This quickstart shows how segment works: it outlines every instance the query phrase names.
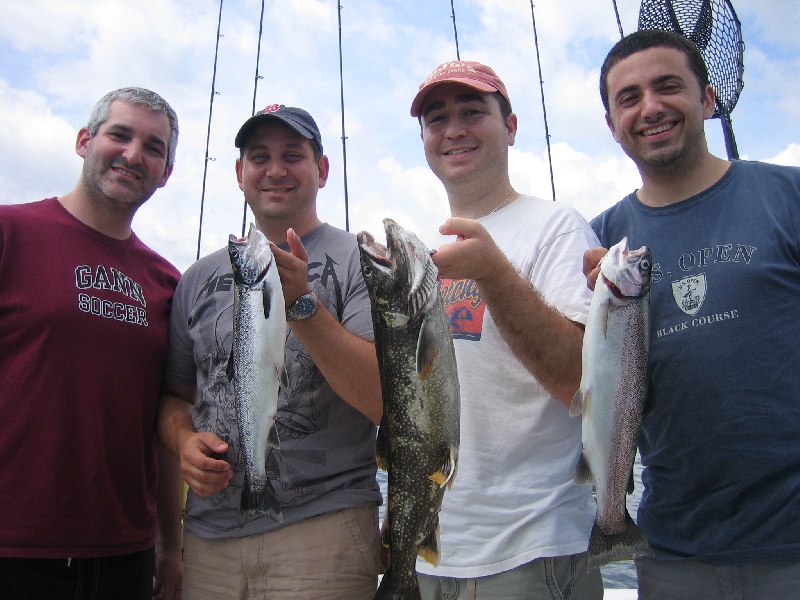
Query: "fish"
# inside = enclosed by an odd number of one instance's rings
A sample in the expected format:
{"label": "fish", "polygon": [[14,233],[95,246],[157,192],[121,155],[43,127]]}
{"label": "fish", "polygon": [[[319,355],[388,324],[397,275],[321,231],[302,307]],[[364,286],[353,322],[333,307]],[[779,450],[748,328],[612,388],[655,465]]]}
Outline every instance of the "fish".
{"label": "fish", "polygon": [[286,333],[285,302],[276,264],[268,239],[252,223],[246,238],[229,235],[228,250],[234,275],[233,336],[231,355],[227,367],[227,374],[234,387],[236,416],[241,450],[245,465],[245,477],[241,495],[239,519],[242,525],[257,514],[265,514],[282,523],[282,512],[266,470],[266,458],[268,447],[279,448],[279,441],[275,424],[280,386],[286,384],[284,357]]}
{"label": "fish", "polygon": [[648,391],[647,366],[649,347],[649,309],[652,260],[648,247],[631,250],[626,237],[610,248],[601,261],[600,269],[586,322],[582,351],[582,376],[580,386],[570,406],[570,415],[582,415],[582,451],[576,467],[575,483],[594,483],[597,511],[588,546],[588,568],[592,569],[612,561],[653,554],[651,546],[628,512],[625,494],[633,492],[632,470]]}
{"label": "fish", "polygon": [[376,444],[377,465],[388,473],[388,525],[381,541],[390,550],[390,564],[375,595],[376,600],[421,599],[415,567],[417,554],[436,566],[440,557],[439,513],[446,488],[452,486],[457,470],[460,435],[460,393],[454,346],[438,283],[438,270],[431,259],[431,252],[418,238],[391,219],[383,219],[387,245],[380,244],[365,230],[357,235],[363,277],[369,292],[384,408]]}

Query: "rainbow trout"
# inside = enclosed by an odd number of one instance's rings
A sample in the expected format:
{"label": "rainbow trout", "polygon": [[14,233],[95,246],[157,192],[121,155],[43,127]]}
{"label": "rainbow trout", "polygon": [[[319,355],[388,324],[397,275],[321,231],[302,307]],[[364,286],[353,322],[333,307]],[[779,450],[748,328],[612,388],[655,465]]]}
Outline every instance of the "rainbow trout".
{"label": "rainbow trout", "polygon": [[647,391],[647,364],[649,344],[649,304],[651,257],[648,249],[629,250],[626,237],[611,248],[601,262],[601,272],[596,283],[584,333],[582,382],[570,408],[570,415],[582,414],[582,454],[577,465],[575,479],[577,483],[594,482],[597,512],[588,547],[588,568],[598,567],[611,561],[652,554],[651,547],[627,511],[626,494],[633,491],[632,471]]}
{"label": "rainbow trout", "polygon": [[244,523],[257,513],[268,515],[277,521],[282,522],[282,513],[266,472],[266,457],[268,446],[278,447],[275,422],[280,384],[285,381],[284,352],[286,333],[285,304],[277,269],[267,238],[252,223],[248,235],[242,239],[230,234],[228,248],[234,275],[234,306],[232,350],[227,373],[233,382],[240,445],[245,465],[245,476],[240,505],[240,522]]}
{"label": "rainbow trout", "polygon": [[384,407],[377,443],[378,466],[388,472],[388,529],[382,542],[390,548],[391,562],[374,599],[417,599],[420,593],[415,567],[417,554],[435,565],[440,557],[438,515],[446,487],[452,485],[457,468],[460,428],[460,395],[453,344],[437,281],[438,271],[430,257],[430,252],[416,236],[390,219],[385,219],[386,247],[379,243],[366,231],[358,234],[362,271],[370,296]]}

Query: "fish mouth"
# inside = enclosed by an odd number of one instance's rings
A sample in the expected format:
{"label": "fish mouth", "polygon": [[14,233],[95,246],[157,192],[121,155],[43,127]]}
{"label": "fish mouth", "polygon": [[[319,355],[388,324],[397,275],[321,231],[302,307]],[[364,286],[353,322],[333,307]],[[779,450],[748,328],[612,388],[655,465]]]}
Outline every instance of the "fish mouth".
{"label": "fish mouth", "polygon": [[257,284],[264,278],[275,260],[269,248],[269,243],[265,236],[252,223],[246,237],[239,237],[234,234],[229,235],[228,251],[230,258],[235,281],[251,285]]}
{"label": "fish mouth", "polygon": [[389,248],[379,242],[367,231],[363,231],[358,234],[359,245],[372,260],[375,263],[390,269],[394,267],[394,262],[390,254]]}
{"label": "fish mouth", "polygon": [[650,252],[646,245],[634,250],[629,249],[627,237],[624,237],[619,243],[610,248],[608,253],[602,258],[600,266],[604,281],[614,296],[621,299],[638,297],[643,294],[649,283],[651,265]]}

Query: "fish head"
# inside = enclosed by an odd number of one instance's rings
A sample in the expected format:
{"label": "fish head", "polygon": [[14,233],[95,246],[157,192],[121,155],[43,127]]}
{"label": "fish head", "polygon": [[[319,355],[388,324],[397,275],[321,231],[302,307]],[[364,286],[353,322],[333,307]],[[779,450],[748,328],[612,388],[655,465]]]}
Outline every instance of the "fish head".
{"label": "fish head", "polygon": [[240,238],[232,234],[229,237],[228,250],[234,274],[234,279],[237,283],[245,285],[254,285],[263,279],[274,260],[269,243],[265,235],[252,224],[251,225],[248,234],[245,238]]}
{"label": "fish head", "polygon": [[600,266],[602,275],[607,284],[611,287],[615,295],[627,298],[640,297],[649,291],[652,264],[651,253],[645,245],[635,251],[628,248],[628,237],[624,237],[620,242],[610,248],[608,252],[603,258]]}
{"label": "fish head", "polygon": [[431,260],[431,252],[415,234],[405,229],[389,218],[383,220],[386,237],[386,245],[377,242],[372,235],[364,230],[357,235],[361,259],[362,271],[374,309],[387,326],[394,329],[405,327],[420,320],[431,302],[435,302],[438,270]]}

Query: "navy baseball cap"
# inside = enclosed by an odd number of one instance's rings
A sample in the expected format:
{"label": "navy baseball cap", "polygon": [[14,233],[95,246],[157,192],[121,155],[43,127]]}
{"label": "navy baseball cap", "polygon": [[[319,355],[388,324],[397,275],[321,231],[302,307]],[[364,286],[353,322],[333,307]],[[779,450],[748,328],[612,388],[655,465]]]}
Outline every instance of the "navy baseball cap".
{"label": "navy baseball cap", "polygon": [[300,108],[290,107],[280,104],[271,104],[255,114],[242,125],[235,138],[235,144],[236,148],[242,148],[252,131],[260,124],[268,119],[275,118],[285,123],[302,136],[315,144],[321,154],[323,150],[319,128],[311,115],[306,111]]}

